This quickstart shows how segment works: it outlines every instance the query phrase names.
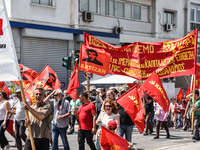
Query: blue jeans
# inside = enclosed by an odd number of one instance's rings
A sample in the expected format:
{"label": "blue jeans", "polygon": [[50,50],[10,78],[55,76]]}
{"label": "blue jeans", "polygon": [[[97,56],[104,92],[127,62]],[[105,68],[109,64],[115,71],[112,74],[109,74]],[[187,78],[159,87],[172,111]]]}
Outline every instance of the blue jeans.
{"label": "blue jeans", "polygon": [[132,140],[133,125],[129,125],[121,124],[119,126],[118,135],[122,137],[123,137],[124,133],[125,135],[125,139],[129,142],[133,141]]}
{"label": "blue jeans", "polygon": [[52,134],[53,146],[53,150],[58,150],[58,138],[60,134],[64,148],[64,150],[70,150],[68,140],[66,134],[68,127],[68,126],[64,128],[59,128],[52,124]]}

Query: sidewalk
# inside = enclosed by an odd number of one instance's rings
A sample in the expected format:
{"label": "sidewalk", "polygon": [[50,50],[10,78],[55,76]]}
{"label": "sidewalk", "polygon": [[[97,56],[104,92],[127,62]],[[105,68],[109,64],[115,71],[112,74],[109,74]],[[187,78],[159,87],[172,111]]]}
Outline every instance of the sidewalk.
{"label": "sidewalk", "polygon": [[173,145],[164,147],[155,149],[153,150],[199,150],[200,148],[200,141],[196,141],[198,142],[187,143],[185,144]]}

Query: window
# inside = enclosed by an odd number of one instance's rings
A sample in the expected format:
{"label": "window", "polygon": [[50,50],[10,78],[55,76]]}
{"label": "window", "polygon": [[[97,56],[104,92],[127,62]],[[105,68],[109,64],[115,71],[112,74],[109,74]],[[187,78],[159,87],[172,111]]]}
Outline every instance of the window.
{"label": "window", "polygon": [[101,6],[100,11],[101,9],[101,14],[103,15],[107,15],[114,16],[114,0],[101,0],[100,4]]}
{"label": "window", "polygon": [[132,14],[131,16],[132,12],[132,5],[127,3],[125,3],[125,18],[130,19],[132,18]]}
{"label": "window", "polygon": [[134,19],[141,20],[141,6],[137,5],[134,5]]}
{"label": "window", "polygon": [[80,11],[87,11],[97,13],[97,0],[80,0]]}
{"label": "window", "polygon": [[120,2],[117,2],[117,17],[124,17],[124,3]]}
{"label": "window", "polygon": [[190,21],[195,21],[195,11],[196,10],[192,9],[190,11]]}
{"label": "window", "polygon": [[196,10],[196,22],[200,22],[200,10]]}
{"label": "window", "polygon": [[51,6],[53,5],[53,0],[31,0],[32,3],[44,5]]}
{"label": "window", "polygon": [[174,12],[170,12],[166,11],[164,13],[164,24],[174,24]]}

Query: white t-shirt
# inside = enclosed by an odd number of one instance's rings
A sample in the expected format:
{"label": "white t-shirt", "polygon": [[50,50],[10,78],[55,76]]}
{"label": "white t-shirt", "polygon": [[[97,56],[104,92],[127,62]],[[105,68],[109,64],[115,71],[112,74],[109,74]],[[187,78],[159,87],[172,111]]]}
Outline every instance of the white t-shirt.
{"label": "white t-shirt", "polygon": [[99,125],[103,126],[102,125],[106,127],[109,127],[107,126],[109,121],[111,120],[115,120],[116,117],[120,115],[119,114],[115,114],[113,113],[109,115],[108,116],[105,112],[101,112],[100,115],[101,120],[101,124]]}
{"label": "white t-shirt", "polygon": [[[15,120],[20,121],[21,120],[25,120],[25,116],[26,118],[23,106],[23,101],[17,100],[17,101],[14,107],[16,108]],[[26,100],[28,104],[29,105],[30,105],[30,101],[26,99]]]}

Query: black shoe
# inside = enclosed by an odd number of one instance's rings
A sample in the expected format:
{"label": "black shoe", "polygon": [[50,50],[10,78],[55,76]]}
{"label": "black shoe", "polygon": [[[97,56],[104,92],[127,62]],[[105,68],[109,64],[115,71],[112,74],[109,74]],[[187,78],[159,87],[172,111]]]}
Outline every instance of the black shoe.
{"label": "black shoe", "polygon": [[193,140],[197,141],[200,140],[200,138],[198,137],[192,137],[192,141]]}
{"label": "black shoe", "polygon": [[170,137],[170,135],[168,135],[165,137],[169,139]]}
{"label": "black shoe", "polygon": [[153,133],[153,129],[152,132],[151,130],[149,134],[152,134]]}
{"label": "black shoe", "polygon": [[73,132],[68,132],[68,135],[73,134]]}
{"label": "black shoe", "polygon": [[155,136],[154,139],[158,139],[159,137],[160,136]]}
{"label": "black shoe", "polygon": [[143,136],[147,136],[148,134],[149,133],[144,133]]}

